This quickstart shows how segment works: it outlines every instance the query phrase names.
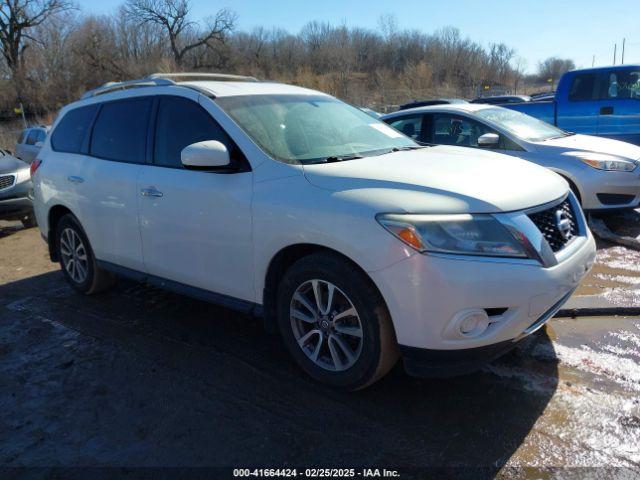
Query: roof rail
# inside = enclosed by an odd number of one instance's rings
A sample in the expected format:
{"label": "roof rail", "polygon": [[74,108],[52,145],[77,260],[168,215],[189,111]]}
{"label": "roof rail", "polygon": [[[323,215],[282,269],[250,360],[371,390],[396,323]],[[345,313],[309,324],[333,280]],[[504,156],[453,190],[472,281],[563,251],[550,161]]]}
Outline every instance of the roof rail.
{"label": "roof rail", "polygon": [[256,82],[260,81],[253,77],[227,74],[211,73],[155,73],[145,78],[135,80],[119,82],[109,82],[97,88],[88,91],[81,96],[81,99],[89,98],[119,90],[124,90],[133,88],[159,86],[166,86],[175,85],[177,82],[171,79],[207,79],[213,81],[235,81]]}
{"label": "roof rail", "polygon": [[120,82],[109,82],[97,88],[88,91],[81,96],[81,99],[84,99],[108,93],[115,91],[141,87],[160,86],[166,86],[173,85],[176,83],[168,79],[147,77],[142,79]]}
{"label": "roof rail", "polygon": [[260,81],[256,78],[251,76],[247,76],[216,73],[179,72],[177,73],[155,73],[149,76],[150,79],[173,79],[177,78],[184,79],[207,79],[213,81],[235,81],[256,82]]}

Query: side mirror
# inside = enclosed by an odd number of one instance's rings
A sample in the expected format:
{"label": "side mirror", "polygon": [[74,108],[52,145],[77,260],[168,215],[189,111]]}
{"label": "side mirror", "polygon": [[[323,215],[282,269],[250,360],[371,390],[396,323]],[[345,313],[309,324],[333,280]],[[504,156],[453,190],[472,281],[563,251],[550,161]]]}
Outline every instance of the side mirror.
{"label": "side mirror", "polygon": [[230,155],[225,145],[218,141],[209,140],[196,143],[187,146],[181,152],[181,163],[187,168],[203,169],[225,167],[230,165]]}
{"label": "side mirror", "polygon": [[35,147],[40,148],[42,148],[44,146],[44,142],[40,141],[39,141],[35,143]]}
{"label": "side mirror", "polygon": [[477,141],[479,147],[484,148],[495,148],[498,146],[500,139],[499,135],[494,133],[487,133],[480,136]]}

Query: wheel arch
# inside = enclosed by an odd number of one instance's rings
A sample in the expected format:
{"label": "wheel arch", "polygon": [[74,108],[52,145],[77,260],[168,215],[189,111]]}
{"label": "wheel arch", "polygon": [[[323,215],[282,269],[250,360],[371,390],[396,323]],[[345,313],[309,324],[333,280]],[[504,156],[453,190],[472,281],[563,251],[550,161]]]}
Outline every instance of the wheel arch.
{"label": "wheel arch", "polygon": [[571,175],[564,171],[556,169],[550,169],[562,177],[568,182],[571,189],[575,194],[577,198],[581,206],[582,202],[583,195],[581,190],[574,178]]}
{"label": "wheel arch", "polygon": [[334,249],[322,245],[307,243],[295,244],[284,247],[274,255],[268,265],[264,279],[264,286],[262,294],[263,312],[265,327],[271,334],[277,332],[277,316],[276,302],[278,287],[280,281],[287,270],[296,262],[302,258],[315,253],[324,252],[330,253],[342,258],[365,276],[379,294],[388,311],[388,307],[381,291],[368,273],[356,262],[344,254]]}
{"label": "wheel arch", "polygon": [[47,217],[47,239],[49,254],[51,261],[55,262],[59,261],[57,250],[57,240],[55,234],[58,223],[62,217],[68,214],[74,215],[72,211],[66,206],[58,204],[50,208]]}

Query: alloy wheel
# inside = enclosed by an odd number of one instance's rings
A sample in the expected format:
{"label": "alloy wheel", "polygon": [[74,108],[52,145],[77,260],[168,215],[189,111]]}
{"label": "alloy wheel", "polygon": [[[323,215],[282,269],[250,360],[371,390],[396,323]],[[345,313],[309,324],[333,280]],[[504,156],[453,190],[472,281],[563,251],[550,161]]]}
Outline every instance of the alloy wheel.
{"label": "alloy wheel", "polygon": [[335,371],[341,371],[346,370],[354,365],[360,356],[362,350],[363,334],[362,324],[358,312],[347,295],[335,285],[327,281],[316,279],[301,284],[294,293],[290,305],[290,322],[297,343],[308,358],[316,365],[326,370]]}
{"label": "alloy wheel", "polygon": [[65,270],[74,282],[81,284],[86,281],[88,273],[88,259],[86,249],[82,240],[75,230],[71,228],[66,228],[61,232],[60,243],[60,250]]}

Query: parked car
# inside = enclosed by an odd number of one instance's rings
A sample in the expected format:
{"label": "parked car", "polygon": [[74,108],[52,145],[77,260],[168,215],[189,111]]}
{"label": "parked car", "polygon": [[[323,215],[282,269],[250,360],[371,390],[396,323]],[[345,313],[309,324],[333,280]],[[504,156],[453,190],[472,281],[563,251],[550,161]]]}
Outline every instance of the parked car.
{"label": "parked car", "polygon": [[537,101],[553,99],[555,96],[555,91],[547,91],[545,92],[540,92],[533,94],[530,95],[531,101]]}
{"label": "parked car", "polygon": [[43,144],[47,134],[49,127],[43,126],[36,126],[24,129],[21,133],[15,146],[16,157],[30,164],[35,159]]}
{"label": "parked car", "polygon": [[399,106],[399,110],[405,110],[410,108],[414,108],[424,106],[451,104],[468,103],[465,99],[448,98],[444,98],[441,99],[416,100]]}
{"label": "parked car", "polygon": [[531,97],[524,95],[500,95],[498,96],[484,97],[480,97],[475,99],[471,101],[471,103],[478,104],[505,105],[504,104],[531,102]]}
{"label": "parked car", "polygon": [[490,149],[529,161],[548,168],[565,177],[585,210],[600,210],[636,207],[640,204],[640,167],[640,147],[620,141],[583,135],[572,134],[522,113],[496,106],[467,104],[454,106],[425,107],[406,111],[401,114],[396,112],[382,117],[385,122],[422,143]]}
{"label": "parked car", "polygon": [[335,387],[361,389],[387,373],[401,354],[406,371],[416,376],[464,373],[513,348],[517,341],[540,328],[564,304],[594,261],[595,245],[578,204],[564,179],[539,166],[491,152],[476,152],[454,147],[424,147],[367,114],[328,95],[299,87],[223,76],[160,76],[102,87],[63,109],[34,166],[36,216],[53,261],[59,261],[68,282],[81,293],[90,294],[108,288],[115,273],[265,317],[267,327],[278,328],[293,359],[312,377]]}
{"label": "parked car", "polygon": [[32,184],[30,176],[30,166],[26,163],[16,158],[6,151],[0,149],[0,220],[20,220],[26,228],[35,226],[35,218],[33,214],[33,206],[31,197],[32,193]]}
{"label": "parked car", "polygon": [[555,97],[547,101],[541,101],[505,106],[532,116],[571,132],[596,135],[624,141],[640,145],[640,65],[622,65],[572,71],[565,74],[560,79]]}

